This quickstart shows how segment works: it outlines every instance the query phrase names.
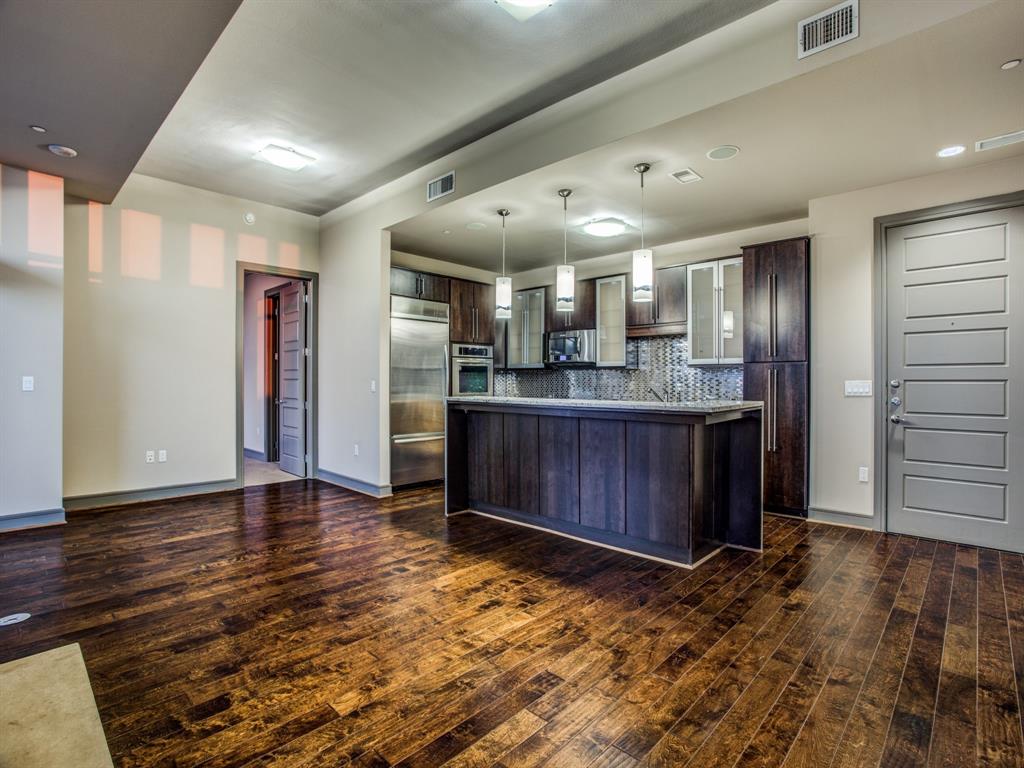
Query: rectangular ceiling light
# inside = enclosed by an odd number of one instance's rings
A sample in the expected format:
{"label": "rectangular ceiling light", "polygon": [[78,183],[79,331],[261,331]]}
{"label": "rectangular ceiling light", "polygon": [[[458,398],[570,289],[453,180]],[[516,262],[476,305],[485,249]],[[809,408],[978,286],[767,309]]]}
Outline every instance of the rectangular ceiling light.
{"label": "rectangular ceiling light", "polygon": [[302,154],[291,148],[273,144],[269,144],[255,154],[254,158],[291,171],[298,171],[315,161],[315,158]]}
{"label": "rectangular ceiling light", "polygon": [[1024,141],[1024,130],[1014,132],[981,140],[976,142],[976,151],[982,151],[999,148],[1005,146]]}

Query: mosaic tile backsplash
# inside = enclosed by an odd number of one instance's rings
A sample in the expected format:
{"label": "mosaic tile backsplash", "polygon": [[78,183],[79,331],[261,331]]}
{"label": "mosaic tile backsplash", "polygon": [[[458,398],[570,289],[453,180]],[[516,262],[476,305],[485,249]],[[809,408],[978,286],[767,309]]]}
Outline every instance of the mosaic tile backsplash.
{"label": "mosaic tile backsplash", "polygon": [[501,397],[527,397],[651,401],[659,399],[650,389],[659,388],[667,401],[718,399],[742,400],[743,386],[743,365],[705,367],[688,365],[687,336],[627,339],[627,368],[535,369],[496,371],[494,377],[494,395]]}

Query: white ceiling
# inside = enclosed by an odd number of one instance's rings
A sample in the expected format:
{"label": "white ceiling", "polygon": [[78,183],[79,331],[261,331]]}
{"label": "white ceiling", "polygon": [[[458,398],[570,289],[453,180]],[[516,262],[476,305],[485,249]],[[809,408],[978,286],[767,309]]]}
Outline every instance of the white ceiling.
{"label": "white ceiling", "polygon": [[[490,0],[337,0],[245,0],[150,145],[136,170],[149,175],[318,215],[528,115],[676,47],[768,4],[772,0],[628,0],[559,0],[526,22],[518,21]],[[251,159],[254,152],[271,142],[288,145],[318,158],[318,162],[295,174]]]}
{"label": "white ceiling", "polygon": [[[484,269],[496,269],[499,241],[498,207],[509,207],[508,236],[511,272],[552,264],[562,256],[562,211],[557,189],[569,186],[569,260],[581,260],[640,247],[636,228],[617,238],[594,238],[578,230],[589,219],[612,215],[639,227],[639,180],[631,166],[642,160],[654,165],[647,177],[646,242],[656,245],[806,216],[809,199],[1024,153],[1024,143],[976,154],[973,150],[975,140],[1024,129],[1024,66],[1002,72],[999,64],[1024,54],[1024,2],[995,3],[910,36],[771,87],[541,169],[447,204],[392,227],[393,248]],[[704,154],[719,144],[736,144],[743,149],[735,159],[715,162]],[[668,175],[688,166],[705,178],[684,187]],[[967,154],[941,161],[934,152],[952,143],[968,145]],[[466,230],[469,222],[485,222],[485,230]]]}

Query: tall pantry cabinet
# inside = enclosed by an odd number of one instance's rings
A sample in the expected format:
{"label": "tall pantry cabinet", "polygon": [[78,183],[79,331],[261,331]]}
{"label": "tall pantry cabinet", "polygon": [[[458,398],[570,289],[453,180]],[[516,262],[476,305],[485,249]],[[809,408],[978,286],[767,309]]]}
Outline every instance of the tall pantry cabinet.
{"label": "tall pantry cabinet", "polygon": [[807,516],[809,470],[809,267],[810,245],[807,237],[743,247],[743,285],[744,399],[764,401],[763,437],[764,507],[766,511],[802,516]]}

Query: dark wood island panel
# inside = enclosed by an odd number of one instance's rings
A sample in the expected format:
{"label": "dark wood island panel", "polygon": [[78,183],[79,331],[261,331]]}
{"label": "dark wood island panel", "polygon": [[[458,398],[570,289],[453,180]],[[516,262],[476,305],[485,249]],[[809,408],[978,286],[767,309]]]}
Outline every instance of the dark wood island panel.
{"label": "dark wood island panel", "polygon": [[618,404],[611,402],[459,397],[449,399],[445,514],[477,512],[687,567],[725,545],[761,549],[761,403],[713,404]]}

